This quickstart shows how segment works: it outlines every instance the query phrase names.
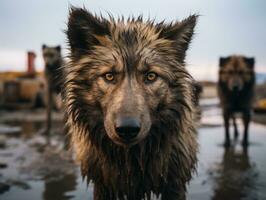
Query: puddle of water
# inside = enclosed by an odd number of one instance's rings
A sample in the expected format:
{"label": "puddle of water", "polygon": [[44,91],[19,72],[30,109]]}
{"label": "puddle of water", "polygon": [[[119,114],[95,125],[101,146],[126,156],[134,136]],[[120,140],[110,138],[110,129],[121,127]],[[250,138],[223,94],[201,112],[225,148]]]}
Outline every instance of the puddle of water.
{"label": "puddle of water", "polygon": [[[73,162],[71,153],[65,149],[64,141],[65,141],[62,131],[63,122],[57,121],[54,125],[51,137],[46,137],[40,134],[40,130],[44,128],[44,117],[38,112],[35,122],[32,116],[21,122],[9,120],[0,125],[0,167],[0,186],[0,200],[28,200],[32,199],[37,200],[75,200],[92,199],[93,190],[92,186],[86,187],[86,183],[82,181],[80,174],[79,167]],[[206,200],[210,199],[219,200],[230,199],[234,200],[241,199],[266,199],[266,159],[265,155],[266,149],[266,126],[251,123],[250,130],[250,136],[251,144],[248,149],[243,149],[240,143],[240,140],[236,141],[233,148],[226,149],[221,145],[224,138],[221,114],[220,109],[215,106],[206,106],[202,114],[202,121],[203,125],[199,129],[199,142],[200,146],[198,170],[188,188],[188,199],[194,200]],[[243,131],[240,127],[240,132]],[[237,122],[241,125],[240,121]]]}
{"label": "puddle of water", "polygon": [[48,137],[41,134],[41,130],[45,127],[44,119],[46,118],[38,114],[37,120],[33,121],[26,120],[26,121],[17,120],[13,121],[9,119],[5,123],[0,125],[0,153],[0,165],[6,165],[6,167],[0,168],[0,199],[3,200],[31,199],[38,200],[49,200],[53,199],[60,200],[92,198],[92,187],[86,188],[86,184],[82,182],[80,175],[79,167],[73,162],[71,153],[65,149],[65,139],[62,130],[63,123],[58,122],[54,123],[51,137]]}
{"label": "puddle of water", "polygon": [[[243,135],[241,134],[239,139],[234,142],[231,148],[224,148],[222,144],[224,137],[224,130],[223,126],[213,128],[205,127],[201,127],[199,130],[199,140],[200,148],[198,170],[198,174],[194,177],[189,186],[188,195],[188,199],[209,200],[224,200],[226,199],[231,200],[246,199],[253,200],[266,199],[266,159],[265,155],[266,145],[266,127],[262,125],[251,123],[250,128],[250,144],[248,148],[242,148],[241,141]],[[222,120],[220,116],[216,116],[216,122],[222,123]],[[239,133],[243,132],[243,128],[241,128]],[[241,119],[238,123],[241,127]],[[234,137],[232,133],[230,137]],[[207,119],[202,119],[207,121]]]}

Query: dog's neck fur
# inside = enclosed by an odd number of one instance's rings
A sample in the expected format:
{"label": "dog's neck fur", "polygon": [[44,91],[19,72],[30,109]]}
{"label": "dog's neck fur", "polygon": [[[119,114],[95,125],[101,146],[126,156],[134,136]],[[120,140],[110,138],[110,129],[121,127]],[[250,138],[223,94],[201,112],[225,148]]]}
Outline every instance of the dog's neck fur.
{"label": "dog's neck fur", "polygon": [[[150,191],[158,195],[159,195],[161,190],[172,175],[180,177],[180,179],[188,181],[191,176],[190,171],[182,172],[178,170],[167,169],[169,162],[172,162],[171,166],[175,166],[176,169],[180,168],[180,161],[170,156],[172,152],[172,144],[177,143],[181,144],[173,138],[171,142],[170,140],[161,141],[161,143],[137,145],[129,149],[125,149],[120,147],[115,148],[116,153],[102,154],[102,158],[92,155],[94,151],[98,151],[97,147],[92,147],[86,159],[82,161],[82,167],[83,175],[87,176],[87,180],[93,180],[95,184],[103,182],[106,188],[110,188],[110,193],[118,189],[117,185],[121,186],[117,192],[117,196],[121,194],[132,197],[132,194],[137,194],[140,196],[134,198],[138,199],[142,198],[146,194],[150,195]],[[180,180],[176,180],[177,189],[181,191],[185,191],[185,187]],[[179,148],[178,152],[185,156],[187,152],[181,152],[184,150]],[[158,153],[150,153],[151,149],[158,149]],[[107,176],[101,176],[102,172],[107,173]],[[98,170],[102,168],[106,169],[101,172]],[[144,187],[146,185],[152,188]],[[186,166],[188,170],[190,166]],[[109,145],[115,145],[110,143],[109,143]],[[184,156],[184,159],[188,159]],[[123,169],[125,167],[128,169]]]}
{"label": "dog's neck fur", "polygon": [[[254,77],[250,82],[245,83],[241,91],[231,91],[228,87],[226,83],[219,81],[218,86],[223,93],[227,95],[226,99],[222,97],[222,99],[227,107],[231,107],[238,111],[242,110],[243,105],[244,105],[252,99],[254,95],[254,90],[255,81]],[[252,104],[248,105],[251,106],[251,105]]]}
{"label": "dog's neck fur", "polygon": [[46,63],[45,64],[45,75],[49,85],[49,87],[53,88],[57,93],[60,93],[62,88],[62,78],[61,78],[63,75],[62,69],[61,69],[63,65],[63,61],[61,55],[56,61],[50,64]]}

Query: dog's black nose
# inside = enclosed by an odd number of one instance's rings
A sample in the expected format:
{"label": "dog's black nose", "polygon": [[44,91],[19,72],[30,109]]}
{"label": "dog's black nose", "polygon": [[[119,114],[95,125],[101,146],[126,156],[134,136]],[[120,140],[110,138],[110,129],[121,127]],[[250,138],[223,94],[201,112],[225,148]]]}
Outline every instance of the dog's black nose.
{"label": "dog's black nose", "polygon": [[115,129],[120,138],[124,139],[125,140],[130,140],[136,137],[140,130],[140,123],[138,119],[130,117],[121,117],[123,118],[119,118],[116,120]]}
{"label": "dog's black nose", "polygon": [[239,86],[233,86],[233,91],[237,92],[238,90],[239,92]]}

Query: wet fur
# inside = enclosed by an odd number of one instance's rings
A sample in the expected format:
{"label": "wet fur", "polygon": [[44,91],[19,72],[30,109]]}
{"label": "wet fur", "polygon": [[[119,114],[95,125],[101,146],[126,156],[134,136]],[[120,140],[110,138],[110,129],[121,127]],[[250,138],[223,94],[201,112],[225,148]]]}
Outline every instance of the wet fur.
{"label": "wet fur", "polygon": [[[70,61],[64,70],[66,74],[64,96],[68,131],[71,138],[71,144],[76,153],[77,160],[81,162],[82,175],[94,183],[94,199],[123,199],[136,200],[145,198],[150,199],[151,194],[161,195],[162,199],[185,199],[186,183],[191,179],[192,173],[195,169],[197,160],[196,154],[198,147],[196,139],[194,118],[196,117],[193,99],[193,80],[184,67],[185,54],[192,36],[197,16],[191,16],[183,21],[170,24],[161,23],[157,24],[151,21],[144,22],[141,17],[137,19],[121,20],[97,18],[84,9],[72,8],[69,19],[67,33],[71,52],[69,55]],[[136,116],[142,119],[143,129],[134,143],[127,145],[122,143],[112,129],[112,120],[115,114],[125,113]],[[158,80],[152,84],[145,83],[143,79],[147,70],[152,70],[160,75]],[[101,76],[108,71],[114,71],[117,78],[114,83],[106,83]]]}
{"label": "wet fur", "polygon": [[[229,124],[231,118],[233,121],[235,138],[238,138],[238,133],[235,114],[239,112],[242,116],[244,125],[244,134],[242,143],[247,146],[248,142],[248,128],[251,117],[251,112],[254,94],[255,76],[254,68],[255,60],[254,58],[246,58],[248,57],[234,55],[224,58],[220,58],[220,64],[218,88],[218,92],[221,104],[223,110],[223,114],[225,127],[225,146],[230,146]],[[234,91],[234,87],[239,89],[235,90]]]}

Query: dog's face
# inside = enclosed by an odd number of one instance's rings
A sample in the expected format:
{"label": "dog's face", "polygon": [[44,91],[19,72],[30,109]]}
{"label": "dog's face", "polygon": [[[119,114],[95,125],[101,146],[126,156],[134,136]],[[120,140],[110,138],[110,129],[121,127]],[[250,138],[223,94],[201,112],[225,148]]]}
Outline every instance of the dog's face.
{"label": "dog's face", "polygon": [[254,76],[254,62],[255,62],[254,58],[249,58],[242,56],[232,56],[224,58],[220,58],[220,64],[219,77],[220,81],[226,84],[227,88],[231,91],[239,92],[243,89],[245,84],[253,80]]}
{"label": "dog's face", "polygon": [[[107,20],[102,18],[95,17],[87,11],[82,9],[72,9],[70,14],[67,33],[71,51],[70,59],[71,63],[67,80],[75,90],[71,89],[68,95],[74,100],[71,103],[71,109],[83,106],[94,107],[93,112],[89,113],[90,116],[95,115],[95,121],[103,121],[105,131],[111,140],[120,145],[125,146],[130,146],[139,142],[147,136],[152,125],[156,122],[155,117],[164,104],[168,105],[175,100],[176,91],[175,90],[178,84],[177,78],[183,78],[187,75],[183,65],[186,50],[191,39],[196,21],[196,16],[192,16],[181,22],[177,22],[170,25],[166,25],[162,23],[156,25],[151,22],[144,22],[140,17],[137,20],[131,19],[126,22],[122,20],[115,21],[114,19]],[[91,126],[90,130],[93,130],[92,125],[95,122],[86,122]],[[79,111],[77,113],[84,113],[86,110]],[[102,119],[98,119],[100,115]]]}
{"label": "dog's face", "polygon": [[61,58],[61,47],[59,46],[53,47],[49,47],[45,45],[43,45],[42,48],[43,58],[46,65],[47,66],[52,66],[57,63],[58,63],[58,62]]}

